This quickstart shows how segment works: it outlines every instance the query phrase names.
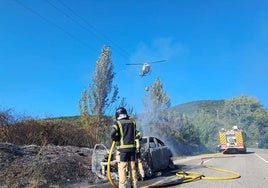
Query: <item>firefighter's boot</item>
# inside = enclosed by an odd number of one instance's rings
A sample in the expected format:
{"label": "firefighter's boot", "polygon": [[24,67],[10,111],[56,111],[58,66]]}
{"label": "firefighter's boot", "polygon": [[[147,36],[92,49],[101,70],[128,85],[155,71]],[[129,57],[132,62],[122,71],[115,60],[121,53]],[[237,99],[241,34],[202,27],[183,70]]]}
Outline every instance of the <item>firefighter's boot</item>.
{"label": "firefighter's boot", "polygon": [[137,183],[136,182],[132,184],[131,187],[132,188],[138,188]]}
{"label": "firefighter's boot", "polygon": [[130,167],[131,181],[131,188],[138,188],[137,185],[137,181],[138,181],[137,177],[137,173],[135,161],[131,161],[130,163]]}
{"label": "firefighter's boot", "polygon": [[123,184],[119,182],[119,188],[127,188],[127,184]]}

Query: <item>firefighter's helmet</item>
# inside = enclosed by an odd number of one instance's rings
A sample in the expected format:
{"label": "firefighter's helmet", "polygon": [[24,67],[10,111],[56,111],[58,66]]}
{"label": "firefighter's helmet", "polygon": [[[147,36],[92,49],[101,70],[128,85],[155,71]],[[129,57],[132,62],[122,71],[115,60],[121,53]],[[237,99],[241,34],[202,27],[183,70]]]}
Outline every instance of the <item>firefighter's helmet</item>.
{"label": "firefighter's helmet", "polygon": [[120,107],[116,109],[116,111],[115,116],[117,120],[120,119],[128,117],[127,111],[124,107]]}

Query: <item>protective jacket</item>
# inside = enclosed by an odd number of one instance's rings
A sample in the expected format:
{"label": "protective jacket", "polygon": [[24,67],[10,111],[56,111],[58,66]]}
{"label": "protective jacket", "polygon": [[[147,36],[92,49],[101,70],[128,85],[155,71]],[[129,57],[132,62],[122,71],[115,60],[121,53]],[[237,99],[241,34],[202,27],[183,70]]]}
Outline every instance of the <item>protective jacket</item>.
{"label": "protective jacket", "polygon": [[126,119],[121,119],[117,121],[116,122],[113,126],[112,133],[111,131],[111,136],[113,140],[118,141],[118,148],[117,146],[118,151],[123,152],[135,152],[136,148],[135,139],[138,137],[140,137],[140,132],[136,130],[136,124],[134,120],[129,118],[124,118]]}

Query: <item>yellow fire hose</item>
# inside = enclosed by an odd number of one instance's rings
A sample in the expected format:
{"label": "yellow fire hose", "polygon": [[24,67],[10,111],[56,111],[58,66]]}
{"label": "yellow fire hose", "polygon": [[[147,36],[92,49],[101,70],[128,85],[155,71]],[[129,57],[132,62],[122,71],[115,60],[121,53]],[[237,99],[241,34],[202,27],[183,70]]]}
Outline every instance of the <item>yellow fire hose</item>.
{"label": "yellow fire hose", "polygon": [[[212,155],[210,156],[201,158],[201,166],[205,168],[206,168],[220,172],[225,172],[223,173],[231,174],[231,176],[221,177],[210,177],[206,176],[199,172],[189,171],[180,171],[176,173],[176,176],[181,178],[180,179],[170,182],[161,184],[144,186],[140,187],[142,188],[154,188],[165,187],[169,186],[176,185],[202,179],[205,180],[226,180],[237,179],[241,177],[239,173],[232,171],[224,169],[204,165],[204,159],[217,158],[222,158],[222,156]],[[107,175],[111,185],[112,185],[113,188],[118,188],[118,186],[113,180],[111,176],[110,165],[111,160],[113,151],[115,146],[115,141],[113,141],[112,144],[109,154],[108,158],[107,171]],[[227,156],[230,157],[234,157],[232,156]]]}
{"label": "yellow fire hose", "polygon": [[107,171],[107,175],[110,182],[113,188],[118,188],[117,183],[116,185],[112,178],[111,175],[111,173],[110,168],[111,168],[110,164],[112,156],[113,151],[115,146],[115,141],[112,142],[112,143],[108,157]]}
{"label": "yellow fire hose", "polygon": [[[225,172],[223,173],[231,174],[231,176],[221,177],[209,177],[199,172],[191,171],[180,171],[176,173],[176,176],[181,178],[178,180],[162,184],[155,185],[143,186],[140,188],[154,188],[165,187],[169,186],[176,185],[202,179],[205,180],[226,180],[237,179],[241,177],[239,173],[232,171],[224,169],[204,165],[204,159],[217,158],[222,158],[222,156],[214,155],[212,155],[208,157],[201,158],[201,166],[205,168],[206,168],[220,172]],[[232,156],[227,156],[230,157],[234,157]]]}

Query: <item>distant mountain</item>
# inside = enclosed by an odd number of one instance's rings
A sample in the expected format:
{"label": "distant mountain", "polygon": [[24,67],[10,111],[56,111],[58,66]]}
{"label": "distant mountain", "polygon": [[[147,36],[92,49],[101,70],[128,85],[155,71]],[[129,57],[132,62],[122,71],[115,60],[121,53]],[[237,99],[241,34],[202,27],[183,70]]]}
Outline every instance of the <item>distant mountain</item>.
{"label": "distant mountain", "polygon": [[78,115],[74,116],[63,116],[59,117],[47,118],[44,120],[57,121],[55,122],[60,121],[66,123],[72,124],[81,125],[81,123],[80,116]]}
{"label": "distant mountain", "polygon": [[198,112],[203,111],[207,113],[210,113],[215,114],[216,111],[222,111],[222,110],[224,106],[225,100],[202,100],[198,101],[194,101],[174,106],[168,109],[174,111],[175,111],[179,113],[183,113],[189,115],[193,115],[197,113]]}
{"label": "distant mountain", "polygon": [[[196,101],[193,101],[181,104],[176,105],[166,110],[169,111],[175,111],[181,114],[183,113],[191,116],[201,111],[203,111],[207,113],[210,113],[215,114],[216,111],[222,111],[222,110],[224,106],[225,100],[200,100]],[[60,120],[71,123],[80,123],[80,118],[79,120],[80,115],[75,115],[77,116],[70,116],[60,117],[48,118],[46,119],[55,120]]]}

